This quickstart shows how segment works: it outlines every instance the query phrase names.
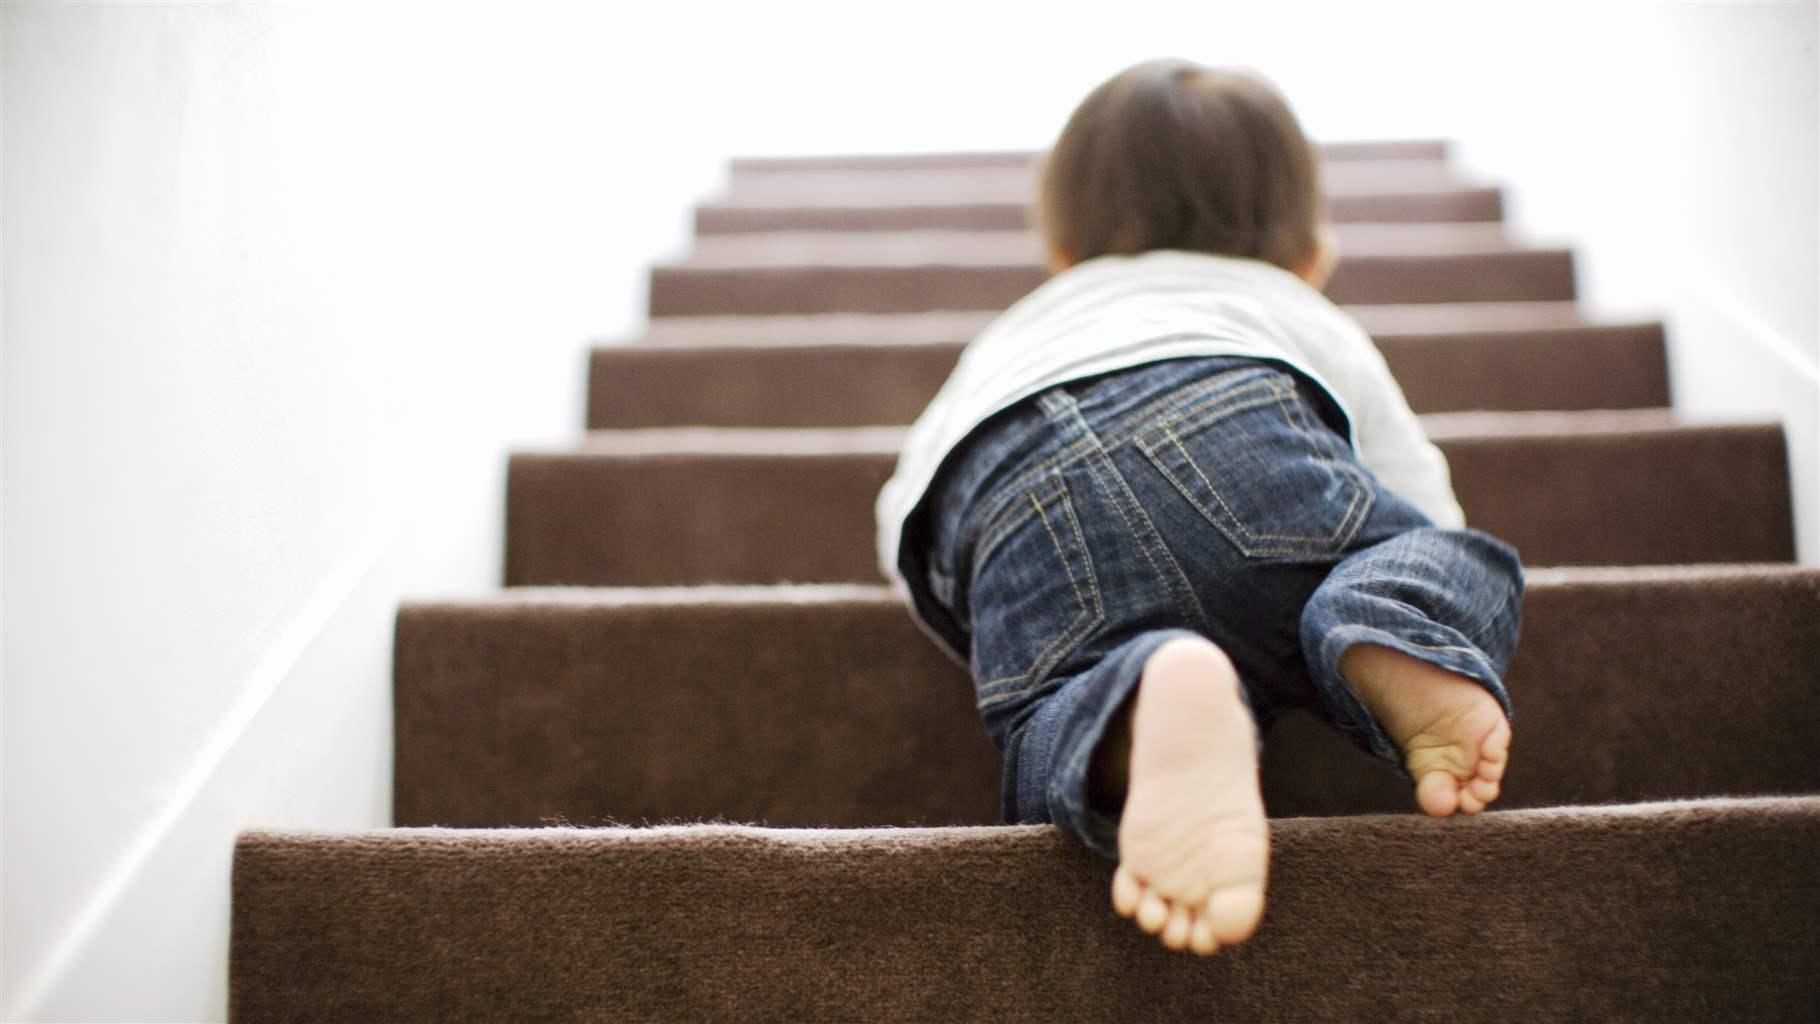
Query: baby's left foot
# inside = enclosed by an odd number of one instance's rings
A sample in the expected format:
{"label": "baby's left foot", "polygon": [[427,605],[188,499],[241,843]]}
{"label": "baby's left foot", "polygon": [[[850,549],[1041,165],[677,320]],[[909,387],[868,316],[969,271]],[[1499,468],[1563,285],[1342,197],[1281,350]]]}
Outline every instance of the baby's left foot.
{"label": "baby's left foot", "polygon": [[1443,818],[1458,811],[1476,815],[1497,798],[1509,755],[1511,728],[1497,700],[1477,682],[1384,646],[1361,643],[1348,649],[1341,659],[1340,672],[1403,753],[1406,770],[1417,782],[1417,802],[1426,813]]}

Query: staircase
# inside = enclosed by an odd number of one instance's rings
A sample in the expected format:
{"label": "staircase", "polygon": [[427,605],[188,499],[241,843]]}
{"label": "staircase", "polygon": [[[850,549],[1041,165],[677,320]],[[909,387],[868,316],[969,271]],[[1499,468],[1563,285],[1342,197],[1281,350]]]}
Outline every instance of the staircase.
{"label": "staircase", "polygon": [[1682,424],[1670,410],[1662,323],[1589,318],[1575,303],[1572,251],[1513,243],[1503,229],[1500,190],[1460,181],[1439,142],[1326,146],[1326,179],[1346,258],[1327,290],[1368,328],[1449,461],[1469,521],[1516,544],[1531,568],[1522,642],[1507,679],[1519,714],[1512,767],[1493,813],[1438,821],[1417,814],[1407,785],[1308,715],[1289,715],[1268,735],[1263,775],[1274,848],[1266,919],[1252,942],[1206,959],[1169,951],[1110,910],[1110,866],[1052,827],[997,825],[998,759],[975,715],[967,676],[924,639],[875,575],[871,507],[903,435],[975,332],[1045,277],[1025,216],[1035,180],[1031,153],[735,160],[727,196],[698,208],[695,253],[652,270],[648,334],[593,351],[586,438],[569,450],[515,454],[508,475],[505,591],[484,600],[410,602],[396,618],[395,829],[353,833],[243,832],[234,861],[229,1005],[234,1020],[1020,1020],[1810,1020],[1820,1001],[1820,755],[1820,570],[1794,565],[1787,455],[1776,424]]}

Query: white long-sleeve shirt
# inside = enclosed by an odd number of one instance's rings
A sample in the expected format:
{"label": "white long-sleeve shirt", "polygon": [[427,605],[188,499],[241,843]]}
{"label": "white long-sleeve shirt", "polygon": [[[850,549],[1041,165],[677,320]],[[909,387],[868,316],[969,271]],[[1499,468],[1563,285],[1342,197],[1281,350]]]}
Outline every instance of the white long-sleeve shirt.
{"label": "white long-sleeve shirt", "polygon": [[1362,328],[1312,286],[1285,270],[1261,261],[1180,250],[1151,250],[1136,255],[1099,256],[1064,269],[1008,308],[965,347],[953,372],[907,434],[894,474],[875,500],[878,565],[894,592],[908,603],[919,628],[962,666],[968,656],[927,620],[941,610],[917,606],[906,583],[906,572],[926,572],[921,551],[901,550],[907,520],[918,508],[945,457],[988,416],[1038,391],[1075,379],[1173,357],[1226,355],[1268,358],[1289,364],[1322,386],[1347,416],[1352,444],[1360,460],[1388,488],[1411,502],[1441,526],[1460,527],[1465,519],[1452,490],[1446,459],[1428,439],[1377,348]]}

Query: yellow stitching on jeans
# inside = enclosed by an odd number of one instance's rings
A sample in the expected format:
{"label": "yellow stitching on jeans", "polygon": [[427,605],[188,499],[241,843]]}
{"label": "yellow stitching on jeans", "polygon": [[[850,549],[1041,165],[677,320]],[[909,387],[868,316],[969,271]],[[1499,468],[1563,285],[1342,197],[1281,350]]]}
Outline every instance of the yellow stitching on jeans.
{"label": "yellow stitching on jeans", "polygon": [[[1340,523],[1327,536],[1293,534],[1257,533],[1250,529],[1224,500],[1219,491],[1173,431],[1164,426],[1163,433],[1180,452],[1183,460],[1195,473],[1232,521],[1234,526],[1249,539],[1297,542],[1315,542],[1332,547],[1346,532],[1365,489],[1349,478],[1351,499]],[[1327,464],[1335,467],[1332,471],[1345,477],[1344,468],[1335,460],[1323,456],[1314,444],[1312,436],[1298,424],[1279,398],[1278,406],[1284,410],[1286,423],[1308,440],[1313,460],[1318,464]],[[1251,549],[1258,554],[1289,554],[1306,553],[1302,548],[1264,547]],[[1140,447],[1160,463],[1160,457],[1152,447],[1140,441]],[[1178,486],[1192,503],[1195,496]]]}
{"label": "yellow stitching on jeans", "polygon": [[[1082,611],[1086,611],[1086,602],[1068,560],[1067,553],[1033,492],[1030,499],[1036,510],[1036,514],[1041,520],[1046,531],[1049,535],[1060,559],[1077,601]],[[1066,501],[1065,492],[1062,499]]]}
{"label": "yellow stitching on jeans", "polygon": [[[1268,397],[1257,393],[1261,391],[1274,395],[1280,391],[1271,378],[1261,378],[1255,381],[1219,392],[1212,389],[1194,386],[1156,401],[1125,417],[1101,438],[1116,444],[1134,434],[1192,419],[1214,418],[1214,414],[1228,414],[1256,402],[1269,401]],[[1222,378],[1216,376],[1208,381],[1217,381]]]}
{"label": "yellow stitching on jeans", "polygon": [[1343,544],[1342,535],[1349,536],[1362,526],[1362,521],[1349,531],[1347,528],[1360,501],[1370,489],[1351,477],[1348,468],[1340,460],[1324,455],[1320,452],[1314,428],[1307,418],[1307,414],[1310,410],[1304,402],[1289,403],[1286,395],[1281,404],[1292,428],[1297,429],[1307,439],[1315,461],[1332,467],[1331,472],[1348,479],[1353,493],[1347,509],[1336,529],[1326,537],[1324,542],[1330,545]]}
{"label": "yellow stitching on jeans", "polygon": [[[1104,615],[1099,609],[1096,584],[1095,589],[1096,597],[1095,608],[1090,610],[1082,598],[1072,565],[1063,546],[1039,504],[1037,512],[1050,536],[1077,600],[1079,612],[1058,637],[1037,655],[1026,675],[1036,677],[1038,667],[1043,665],[1058,646],[1076,643],[1080,638],[1077,633],[1084,634],[1083,620],[1091,618],[1085,628],[1090,629]],[[1072,519],[1072,504],[1065,486],[1058,480],[1058,499]],[[1081,550],[1084,559],[1087,553],[1083,540]],[[1080,536],[1077,523],[1076,535]],[[1032,688],[1039,683],[1031,682]]]}
{"label": "yellow stitching on jeans", "polygon": [[1027,693],[1049,681],[1046,679],[1034,682],[1017,690],[994,695],[976,703],[976,709],[984,710],[995,705]]}
{"label": "yellow stitching on jeans", "polygon": [[[1088,582],[1094,596],[1091,609],[1087,606],[1065,548],[1055,532],[1035,494],[1028,495],[1051,539],[1076,598],[1079,610],[1074,618],[1051,643],[1035,656],[1029,669],[1019,675],[1000,677],[978,684],[977,689],[982,695],[994,685],[1029,680],[1059,646],[1074,643],[1103,618],[1103,604],[1091,568],[1090,558],[1064,484],[1057,494],[1071,523],[1080,548],[1082,559],[1087,562]],[[1029,691],[1041,682],[1033,682],[1017,690],[995,694],[977,705],[982,708]]]}
{"label": "yellow stitching on jeans", "polygon": [[[1163,580],[1166,588],[1170,586],[1163,569],[1157,564],[1148,544],[1138,535],[1118,498],[1102,479],[1093,459],[1087,458],[1082,460],[1097,485],[1106,491],[1113,507],[1126,527],[1127,533],[1159,579]],[[1149,521],[1128,485],[1102,448],[1099,454],[1138,514]],[[1165,547],[1164,553],[1179,580],[1186,582],[1186,578],[1179,565]],[[1199,601],[1195,599],[1195,618],[1206,624],[1205,610],[1199,607]],[[1177,611],[1182,610],[1178,600]],[[1153,524],[1150,531],[1155,532]],[[1188,593],[1193,597],[1191,588]]]}
{"label": "yellow stitching on jeans", "polygon": [[1362,501],[1370,497],[1369,488],[1354,480],[1353,496],[1346,513],[1336,531],[1329,539],[1330,543],[1342,545],[1351,539],[1362,526],[1370,506],[1360,512],[1360,522],[1350,526],[1354,511]]}
{"label": "yellow stitching on jeans", "polygon": [[1255,389],[1250,387],[1239,389],[1224,397],[1227,401],[1181,409],[1180,414],[1154,423],[1148,422],[1129,432],[1155,433],[1158,429],[1172,428],[1188,423],[1184,433],[1210,426],[1212,422],[1281,398],[1282,391],[1273,386],[1267,388],[1270,394],[1253,396],[1249,393]]}
{"label": "yellow stitching on jeans", "polygon": [[1020,502],[1012,504],[1003,514],[1004,518],[992,526],[985,537],[976,545],[973,561],[973,566],[976,577],[979,568],[983,566],[990,555],[1016,528],[1021,526],[1031,513]]}
{"label": "yellow stitching on jeans", "polygon": [[[1164,432],[1170,441],[1182,454],[1184,461],[1195,471],[1216,501],[1231,519],[1235,527],[1249,539],[1254,536],[1250,530],[1225,502],[1219,491],[1206,476],[1198,464],[1186,450],[1181,441],[1171,430],[1165,427]],[[1269,535],[1265,539],[1290,539],[1282,536]]]}
{"label": "yellow stitching on jeans", "polygon": [[1087,544],[1071,499],[1068,495],[1065,483],[1059,480],[1065,498],[1064,509],[1067,515],[1080,552],[1090,592],[1093,596],[1094,625],[1104,620],[1103,598],[1097,585],[1097,572],[1093,565],[1090,548]]}
{"label": "yellow stitching on jeans", "polygon": [[[1337,459],[1323,455],[1319,449],[1313,429],[1305,414],[1308,410],[1303,402],[1289,403],[1287,394],[1280,397],[1279,403],[1290,426],[1302,434],[1308,444],[1314,462],[1334,467],[1329,471],[1345,477],[1344,471]],[[1349,479],[1345,482],[1352,484],[1352,498],[1340,522],[1333,531],[1321,541],[1331,547],[1339,542],[1339,538],[1348,532],[1347,527],[1365,489],[1354,480]]]}
{"label": "yellow stitching on jeans", "polygon": [[[1305,535],[1263,534],[1255,533],[1248,528],[1225,502],[1219,491],[1207,477],[1173,432],[1166,432],[1169,438],[1181,452],[1184,460],[1195,472],[1206,486],[1208,491],[1232,520],[1234,526],[1249,540],[1304,541],[1313,541],[1321,539]],[[1307,554],[1303,547],[1268,547],[1248,546],[1248,550],[1256,554]],[[1200,504],[1178,483],[1178,487],[1194,504]],[[1171,472],[1171,480],[1175,479]]]}
{"label": "yellow stitching on jeans", "polygon": [[[1180,414],[1163,421],[1168,425],[1203,414],[1219,411],[1227,416],[1250,405],[1233,408],[1241,397],[1248,397],[1260,387],[1275,396],[1283,395],[1281,371],[1272,371],[1243,386],[1232,386],[1212,404],[1197,406],[1193,404],[1216,391],[1214,385],[1232,374],[1247,371],[1233,370],[1215,374],[1155,400],[1127,416],[1100,440],[1105,447],[1116,447],[1137,434],[1154,430],[1154,418],[1174,405]],[[1018,495],[1033,479],[1079,459],[1094,447],[1090,430],[1088,436],[1076,438],[1043,462],[1028,469],[1000,488],[981,518],[988,523],[1003,513],[1005,505],[1018,503]],[[1038,403],[1047,413],[1050,396],[1046,391]],[[1057,413],[1066,406],[1056,401]],[[1255,404],[1261,404],[1269,398],[1258,398]]]}
{"label": "yellow stitching on jeans", "polygon": [[1300,419],[1297,413],[1292,411],[1287,395],[1279,394],[1277,404],[1284,414],[1284,418],[1288,426],[1300,434],[1308,445],[1311,455],[1316,461],[1320,461],[1322,457],[1317,447],[1310,431]]}

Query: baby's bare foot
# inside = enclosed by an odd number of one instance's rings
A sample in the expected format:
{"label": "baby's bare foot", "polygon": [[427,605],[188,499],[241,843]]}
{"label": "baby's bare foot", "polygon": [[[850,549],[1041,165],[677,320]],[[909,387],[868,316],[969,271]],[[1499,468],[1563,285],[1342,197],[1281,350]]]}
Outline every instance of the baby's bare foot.
{"label": "baby's bare foot", "polygon": [[1340,672],[1403,753],[1405,766],[1417,783],[1417,802],[1426,813],[1443,818],[1460,811],[1475,815],[1497,798],[1508,760],[1511,727],[1496,699],[1478,683],[1387,647],[1365,644],[1351,646],[1341,659]]}
{"label": "baby's bare foot", "polygon": [[1198,638],[1181,638],[1164,643],[1147,659],[1132,714],[1129,786],[1118,832],[1120,859],[1112,884],[1114,910],[1160,938],[1166,947],[1210,956],[1220,945],[1242,942],[1255,931],[1262,913],[1268,856],[1268,829],[1258,784],[1254,726],[1239,693],[1236,671],[1218,646]]}

